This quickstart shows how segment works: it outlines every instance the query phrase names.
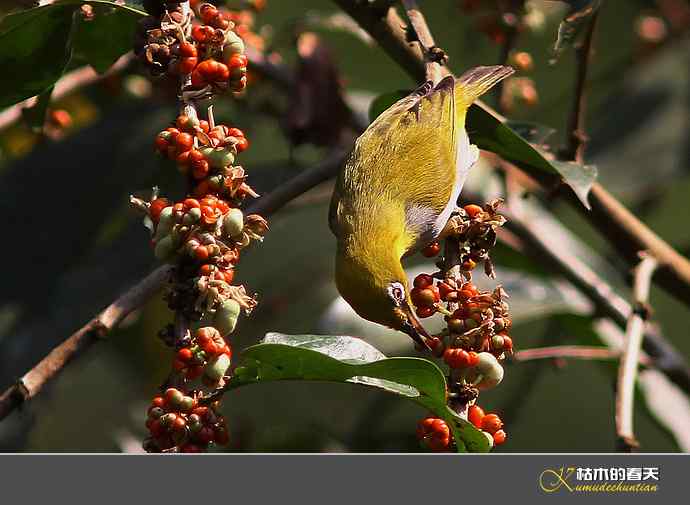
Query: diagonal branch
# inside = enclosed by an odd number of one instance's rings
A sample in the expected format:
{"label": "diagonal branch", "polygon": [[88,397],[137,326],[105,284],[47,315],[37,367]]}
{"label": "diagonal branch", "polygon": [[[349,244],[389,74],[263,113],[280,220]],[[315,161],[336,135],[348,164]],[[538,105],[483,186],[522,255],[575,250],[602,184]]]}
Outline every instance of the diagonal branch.
{"label": "diagonal branch", "polygon": [[431,81],[435,84],[439,82],[441,78],[441,68],[440,63],[444,61],[445,55],[442,50],[436,47],[433,37],[428,26],[425,18],[419,9],[416,0],[401,0],[407,16],[419,42],[425,61],[425,67],[426,79]]}
{"label": "diagonal branch", "polygon": [[642,260],[635,269],[634,274],[633,296],[636,307],[627,322],[625,348],[621,357],[617,381],[616,410],[615,421],[618,440],[622,452],[632,452],[640,447],[634,435],[633,422],[635,386],[641,345],[645,323],[648,316],[647,302],[649,295],[651,279],[658,265],[657,259],[648,254],[641,254]]}
{"label": "diagonal branch", "polygon": [[166,265],[155,270],[119,298],[84,326],[55,348],[43,359],[0,396],[0,420],[4,419],[12,411],[26,401],[36,396],[43,388],[49,382],[71,361],[98,341],[104,338],[124,320],[126,316],[139,308],[159,291],[170,275],[172,267]]}

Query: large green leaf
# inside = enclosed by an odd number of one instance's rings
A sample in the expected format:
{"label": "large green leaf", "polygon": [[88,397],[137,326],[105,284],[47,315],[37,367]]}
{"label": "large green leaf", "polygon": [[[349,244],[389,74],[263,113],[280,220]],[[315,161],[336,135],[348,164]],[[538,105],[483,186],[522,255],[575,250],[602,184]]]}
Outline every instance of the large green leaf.
{"label": "large green leaf", "polygon": [[432,362],[424,359],[408,357],[387,358],[372,346],[360,339],[344,336],[302,335],[287,335],[276,333],[269,333],[262,343],[247,348],[242,354],[243,360],[242,366],[238,367],[229,387],[233,388],[249,384],[282,380],[295,380],[347,382],[381,389],[416,402],[447,422],[451,427],[459,452],[488,452],[490,448],[486,437],[470,423],[461,418],[447,407],[445,377],[439,368]]}
{"label": "large green leaf", "polygon": [[[63,0],[55,3],[10,14],[0,20],[0,67],[6,72],[0,83],[0,107],[5,107],[30,97],[46,92],[63,74],[73,54],[73,48],[99,71],[104,70],[131,47],[136,20],[146,14],[130,5],[104,0],[83,1],[79,0]],[[83,22],[76,11],[86,2],[93,7],[95,15],[93,21]]]}
{"label": "large green leaf", "polygon": [[542,181],[546,177],[558,177],[570,186],[585,206],[589,208],[587,196],[596,178],[597,172],[595,166],[584,166],[568,162],[560,162],[548,159],[545,155],[505,124],[481,107],[475,104],[470,107],[467,114],[467,130],[471,141],[482,149],[494,152],[517,165],[528,174]]}

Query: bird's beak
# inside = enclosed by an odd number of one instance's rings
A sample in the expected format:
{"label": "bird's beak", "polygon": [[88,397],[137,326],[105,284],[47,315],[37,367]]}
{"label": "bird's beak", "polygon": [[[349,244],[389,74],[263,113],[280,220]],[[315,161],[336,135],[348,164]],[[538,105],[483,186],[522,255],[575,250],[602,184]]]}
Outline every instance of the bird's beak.
{"label": "bird's beak", "polygon": [[421,323],[412,309],[409,303],[405,301],[400,308],[407,318],[403,323],[401,330],[408,334],[416,343],[429,350],[431,350],[428,341],[431,337],[430,336]]}

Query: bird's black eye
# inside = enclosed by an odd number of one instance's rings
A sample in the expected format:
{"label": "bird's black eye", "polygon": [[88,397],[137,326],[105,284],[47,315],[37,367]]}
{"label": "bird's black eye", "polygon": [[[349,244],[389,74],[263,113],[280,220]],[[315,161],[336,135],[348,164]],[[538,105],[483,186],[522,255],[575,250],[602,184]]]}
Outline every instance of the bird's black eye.
{"label": "bird's black eye", "polygon": [[394,282],[389,285],[388,291],[389,297],[398,305],[404,301],[405,297],[405,293],[404,286],[400,283]]}

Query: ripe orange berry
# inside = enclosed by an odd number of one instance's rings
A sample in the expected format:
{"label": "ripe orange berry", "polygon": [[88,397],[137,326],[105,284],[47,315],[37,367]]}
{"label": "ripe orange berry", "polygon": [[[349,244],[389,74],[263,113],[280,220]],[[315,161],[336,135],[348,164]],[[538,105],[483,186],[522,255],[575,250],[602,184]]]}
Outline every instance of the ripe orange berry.
{"label": "ripe orange berry", "polygon": [[208,259],[209,257],[209,251],[207,247],[202,245],[194,249],[194,254],[196,259],[200,261],[204,261]]}
{"label": "ripe orange berry", "polygon": [[152,406],[156,407],[163,408],[165,404],[165,399],[161,396],[157,396],[153,398],[152,402]]}
{"label": "ripe orange berry", "polygon": [[244,137],[239,138],[239,142],[235,144],[236,150],[237,148],[238,153],[241,152],[245,151],[249,146],[250,145],[249,140]]}
{"label": "ripe orange berry", "polygon": [[199,12],[201,20],[204,24],[211,24],[211,22],[219,13],[217,8],[211,4],[206,3],[202,5]]}
{"label": "ripe orange berry", "polygon": [[183,348],[178,350],[177,357],[179,360],[185,362],[191,360],[193,356],[191,349],[187,348]]}
{"label": "ripe orange berry", "polygon": [[431,450],[437,452],[446,451],[450,446],[451,437],[449,428],[444,420],[437,418],[428,417],[418,422],[416,434],[422,445]]}
{"label": "ripe orange berry", "polygon": [[503,429],[496,431],[493,435],[494,444],[496,445],[500,445],[504,443],[506,441],[507,435]]}
{"label": "ripe orange berry", "polygon": [[422,250],[422,254],[426,257],[433,257],[438,255],[440,251],[440,246],[439,242],[435,241],[436,242],[433,242],[427,246]]}
{"label": "ripe orange berry", "polygon": [[178,72],[181,74],[188,74],[192,72],[197,65],[198,58],[194,57],[184,57],[186,58],[181,58],[178,64]]}
{"label": "ripe orange berry", "polygon": [[468,412],[468,421],[472,423],[476,428],[481,428],[483,419],[485,414],[482,408],[475,404],[469,407]]}
{"label": "ripe orange berry", "polygon": [[454,348],[450,348],[445,350],[443,357],[444,361],[448,364],[449,367],[454,369],[459,368],[464,368],[469,366],[469,356],[468,352],[462,349]]}
{"label": "ripe orange berry", "polygon": [[431,316],[435,314],[436,313],[436,309],[432,306],[433,307],[421,307],[417,308],[416,313],[418,317],[422,318],[426,318]]}
{"label": "ripe orange berry", "polygon": [[194,137],[188,133],[181,133],[177,135],[176,144],[177,152],[180,153],[191,150],[194,142]]}
{"label": "ripe orange berry", "polygon": [[192,161],[192,175],[195,179],[199,180],[204,178],[208,175],[209,171],[209,166],[208,162],[204,159],[200,160]]}
{"label": "ripe orange berry", "polygon": [[503,427],[503,423],[498,415],[491,413],[493,414],[486,414],[482,420],[481,428],[491,434],[494,434],[498,431]]}
{"label": "ripe orange berry", "polygon": [[468,354],[467,366],[470,367],[474,367],[478,365],[480,360],[478,353],[477,353],[473,351],[469,351]]}
{"label": "ripe orange berry", "polygon": [[208,26],[196,25],[192,28],[191,36],[196,42],[203,43],[209,40],[214,34],[214,29]]}
{"label": "ripe orange berry", "polygon": [[151,202],[149,209],[149,215],[154,223],[158,223],[161,213],[164,208],[169,206],[170,204],[169,200],[165,198],[157,198]]}
{"label": "ripe orange berry", "polygon": [[433,277],[428,274],[421,274],[416,276],[413,282],[414,287],[422,289],[432,285],[433,283]]}
{"label": "ripe orange berry", "polygon": [[478,205],[474,204],[469,204],[464,207],[465,212],[466,211],[470,218],[474,218],[484,210]]}
{"label": "ripe orange berry", "polygon": [[157,150],[161,153],[165,155],[166,154],[169,146],[169,142],[161,136],[157,136],[155,140],[155,146]]}
{"label": "ripe orange berry", "polygon": [[228,61],[228,66],[232,69],[238,68],[242,68],[247,66],[248,61],[247,57],[243,54],[234,54]]}

